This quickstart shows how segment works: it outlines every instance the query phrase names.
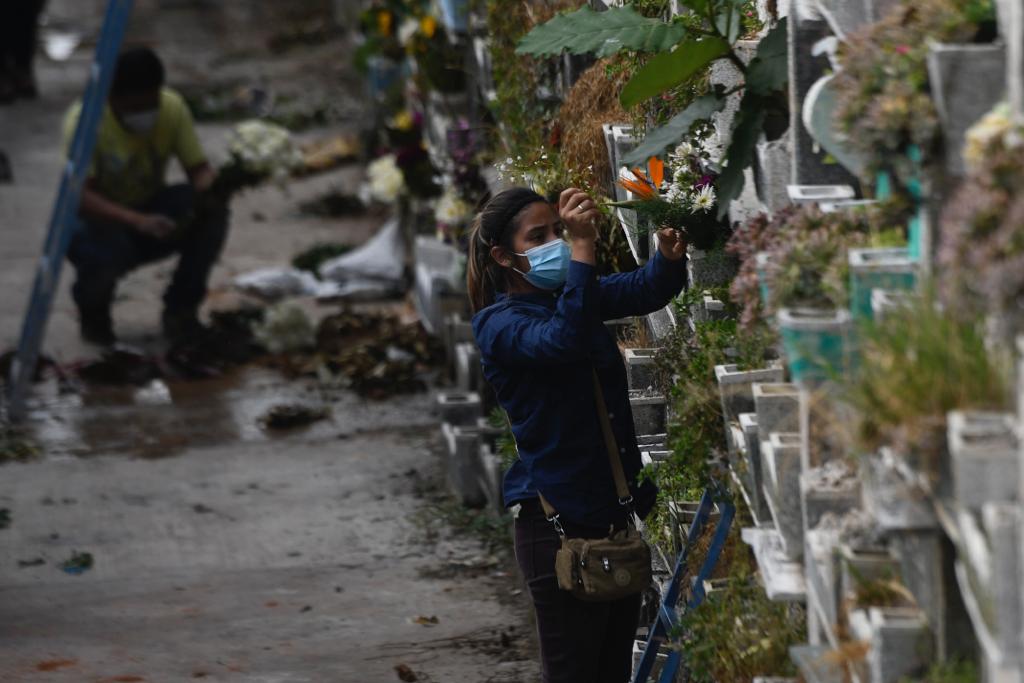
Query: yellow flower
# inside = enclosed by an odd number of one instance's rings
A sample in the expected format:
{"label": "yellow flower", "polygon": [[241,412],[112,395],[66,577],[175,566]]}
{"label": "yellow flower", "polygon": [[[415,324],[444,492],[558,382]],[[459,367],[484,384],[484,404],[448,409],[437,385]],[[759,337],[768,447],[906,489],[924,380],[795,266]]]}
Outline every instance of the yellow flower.
{"label": "yellow flower", "polygon": [[410,131],[413,127],[414,123],[412,114],[407,110],[403,110],[394,116],[389,123],[391,128],[404,131]]}
{"label": "yellow flower", "polygon": [[390,36],[393,22],[393,18],[391,12],[387,10],[383,10],[377,14],[378,31],[385,36]]}
{"label": "yellow flower", "polygon": [[436,19],[430,15],[425,15],[420,22],[420,30],[428,39],[433,37],[436,31],[437,25]]}

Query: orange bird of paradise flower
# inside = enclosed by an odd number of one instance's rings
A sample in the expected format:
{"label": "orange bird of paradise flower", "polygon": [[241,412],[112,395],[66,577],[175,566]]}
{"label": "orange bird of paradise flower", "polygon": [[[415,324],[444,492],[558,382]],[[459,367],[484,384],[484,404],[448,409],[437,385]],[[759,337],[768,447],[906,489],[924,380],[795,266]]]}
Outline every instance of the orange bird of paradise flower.
{"label": "orange bird of paradise flower", "polygon": [[656,157],[651,157],[647,163],[649,174],[644,172],[641,168],[637,167],[630,170],[637,180],[619,177],[619,184],[643,200],[653,200],[659,197],[659,189],[664,178],[664,163]]}

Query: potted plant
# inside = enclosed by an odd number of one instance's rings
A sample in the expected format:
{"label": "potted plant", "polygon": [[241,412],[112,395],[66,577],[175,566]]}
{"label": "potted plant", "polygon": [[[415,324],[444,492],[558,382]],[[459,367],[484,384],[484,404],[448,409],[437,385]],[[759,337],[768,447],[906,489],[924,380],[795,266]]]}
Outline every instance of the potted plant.
{"label": "potted plant", "polygon": [[[960,318],[938,308],[932,295],[924,294],[912,298],[911,303],[896,314],[866,326],[859,337],[860,359],[856,372],[849,377],[843,391],[844,399],[856,412],[855,429],[861,452],[872,453],[885,446],[891,449],[891,457],[883,456],[879,476],[900,486],[891,473],[905,472],[904,482],[914,487],[948,485],[948,480],[939,476],[948,470],[946,414],[956,409],[999,410],[1008,407],[1010,396],[1008,359],[988,349],[977,318]],[[880,496],[885,488],[869,484],[863,490]],[[879,510],[891,509],[892,502],[880,501]]]}

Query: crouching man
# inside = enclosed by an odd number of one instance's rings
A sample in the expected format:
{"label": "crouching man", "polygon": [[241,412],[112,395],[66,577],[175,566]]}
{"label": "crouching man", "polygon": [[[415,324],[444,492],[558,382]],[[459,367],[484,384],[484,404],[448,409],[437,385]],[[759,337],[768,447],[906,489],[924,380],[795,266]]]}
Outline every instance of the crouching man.
{"label": "crouching man", "polygon": [[[137,267],[177,254],[178,264],[163,298],[162,324],[164,335],[172,340],[201,330],[197,312],[206,295],[209,274],[223,247],[228,229],[228,207],[206,195],[216,177],[198,141],[191,113],[180,94],[164,86],[165,68],[156,54],[148,48],[133,48],[119,55],[107,107],[102,116],[88,178],[83,188],[79,210],[82,221],[67,254],[78,275],[71,291],[80,315],[80,331],[84,340],[106,346],[116,341],[110,312],[118,280]],[[167,187],[164,174],[172,155],[181,164],[190,182]],[[71,107],[64,122],[65,147],[69,150],[81,107],[79,102]]]}

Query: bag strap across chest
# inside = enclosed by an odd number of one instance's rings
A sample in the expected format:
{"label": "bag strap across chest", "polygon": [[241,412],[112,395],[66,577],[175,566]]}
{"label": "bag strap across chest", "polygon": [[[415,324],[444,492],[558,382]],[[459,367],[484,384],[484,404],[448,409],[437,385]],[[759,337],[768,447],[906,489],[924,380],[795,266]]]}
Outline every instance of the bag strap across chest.
{"label": "bag strap across chest", "polygon": [[[603,392],[596,370],[592,366],[591,371],[594,390],[595,402],[604,441],[614,481],[619,504],[625,506],[631,506],[633,499],[628,486],[616,440],[613,431]],[[552,505],[538,492],[539,498],[546,517],[556,524],[560,534],[564,536],[561,530],[561,525],[557,522],[558,514]]]}

